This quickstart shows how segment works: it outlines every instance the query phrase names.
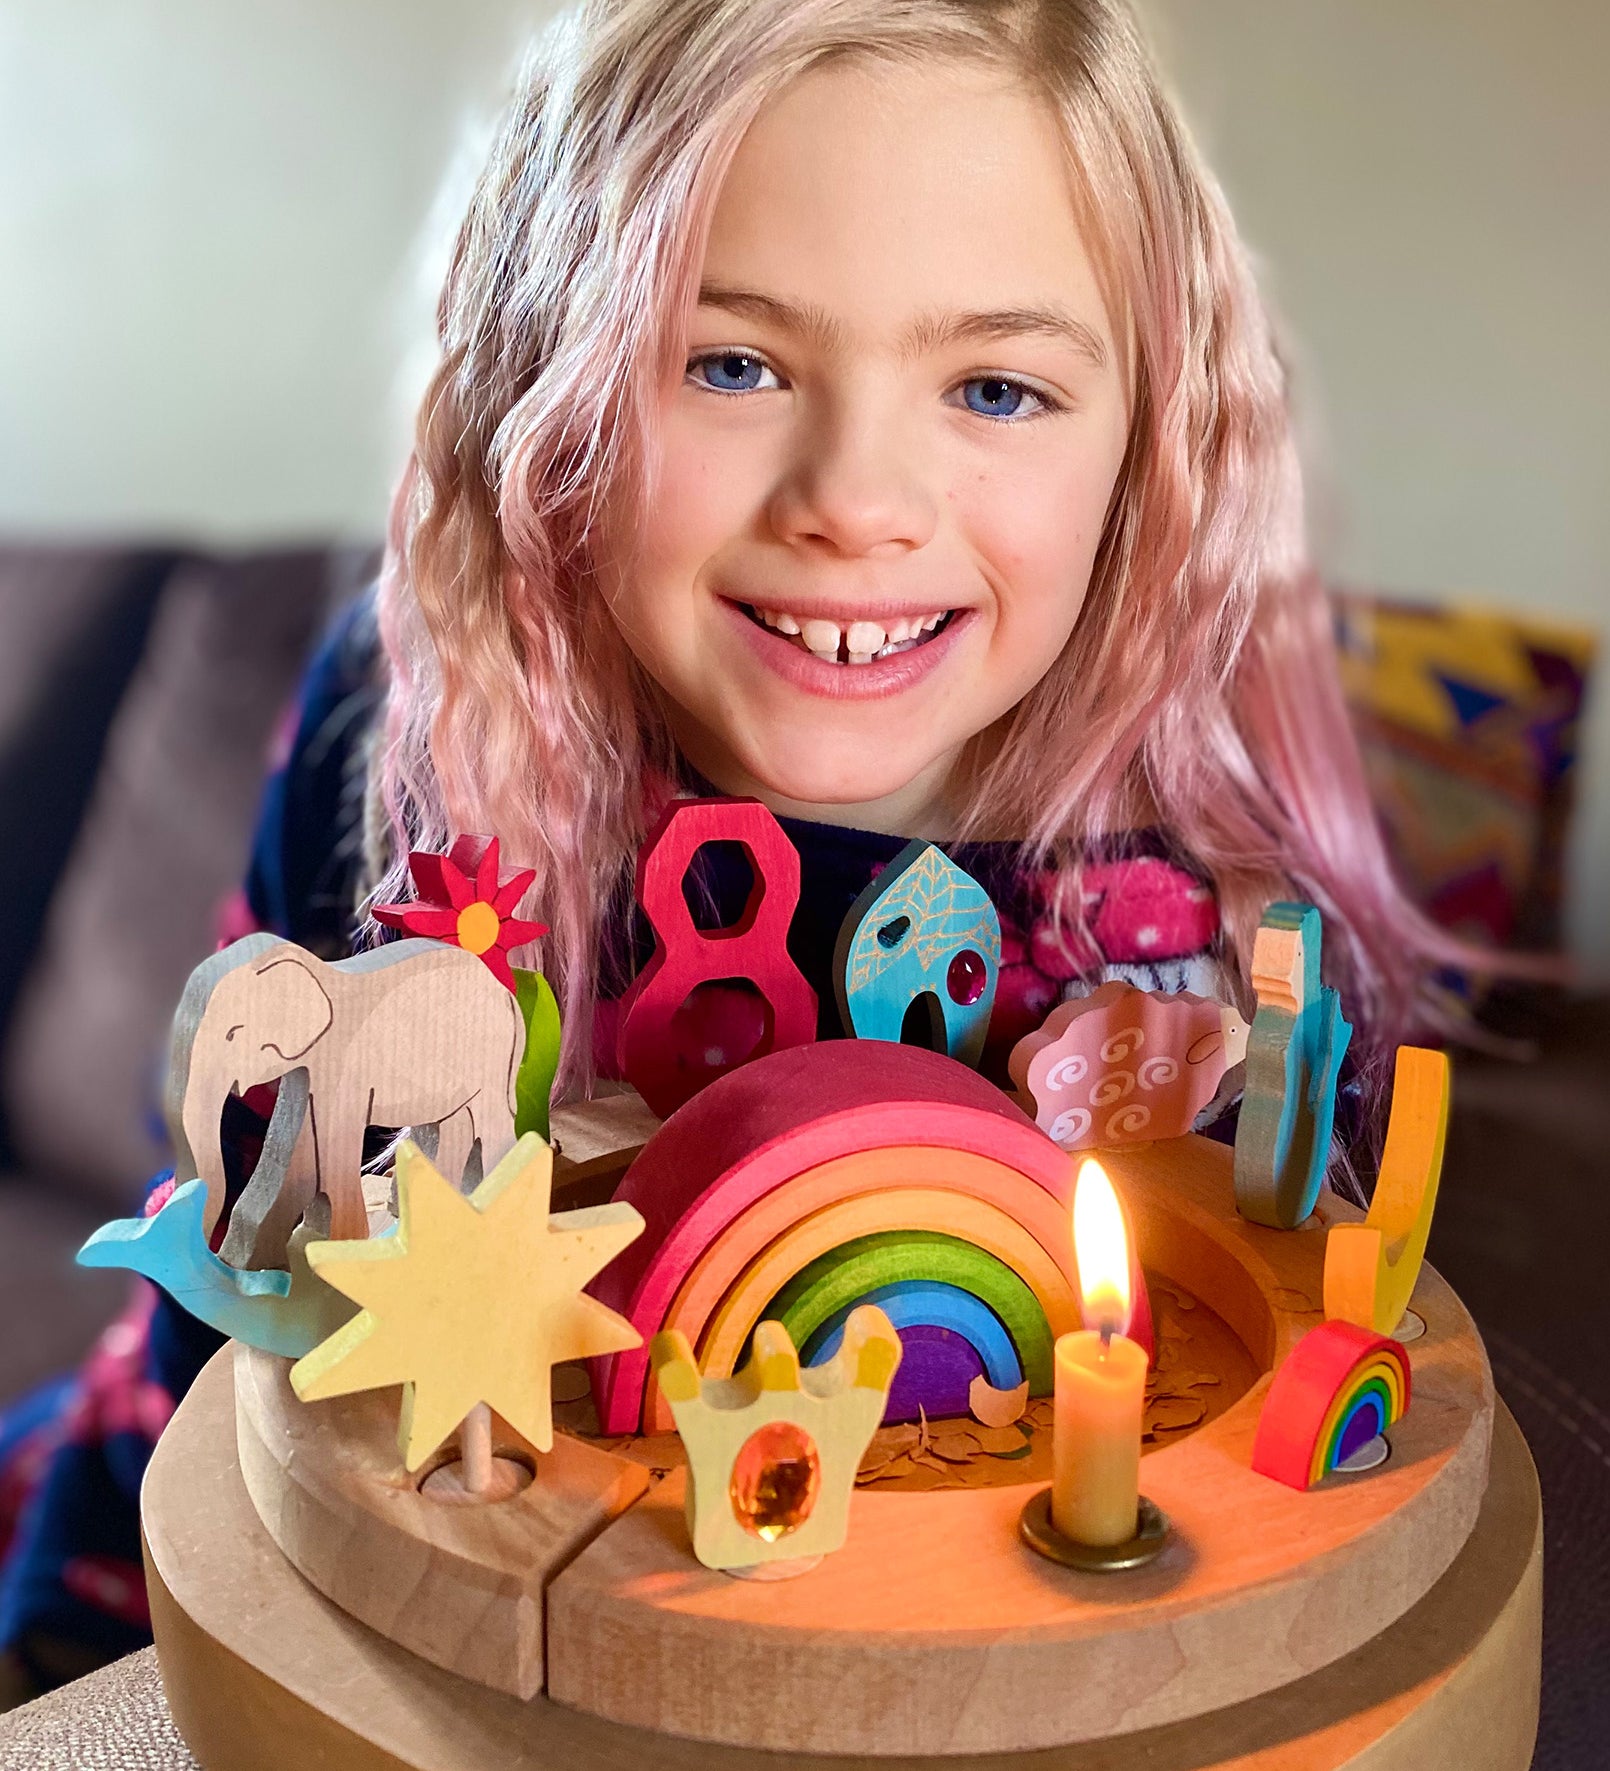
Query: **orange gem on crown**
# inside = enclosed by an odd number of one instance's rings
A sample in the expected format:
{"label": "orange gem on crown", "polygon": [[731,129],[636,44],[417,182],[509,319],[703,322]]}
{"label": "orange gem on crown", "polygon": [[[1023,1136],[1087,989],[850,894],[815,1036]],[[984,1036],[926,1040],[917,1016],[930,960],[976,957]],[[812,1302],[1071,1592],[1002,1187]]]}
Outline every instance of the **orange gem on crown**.
{"label": "orange gem on crown", "polygon": [[735,1519],[747,1531],[769,1544],[804,1526],[812,1514],[821,1486],[821,1461],[812,1437],[793,1421],[774,1421],[752,1433],[734,1458],[728,1492]]}

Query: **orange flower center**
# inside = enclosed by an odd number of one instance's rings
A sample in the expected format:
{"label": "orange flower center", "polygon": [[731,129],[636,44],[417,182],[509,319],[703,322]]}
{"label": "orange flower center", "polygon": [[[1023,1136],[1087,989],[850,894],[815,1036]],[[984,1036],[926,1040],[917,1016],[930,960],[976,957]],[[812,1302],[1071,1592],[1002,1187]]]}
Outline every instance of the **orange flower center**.
{"label": "orange flower center", "polygon": [[500,919],[492,905],[481,900],[467,906],[460,912],[457,925],[458,945],[479,957],[496,945],[501,925]]}

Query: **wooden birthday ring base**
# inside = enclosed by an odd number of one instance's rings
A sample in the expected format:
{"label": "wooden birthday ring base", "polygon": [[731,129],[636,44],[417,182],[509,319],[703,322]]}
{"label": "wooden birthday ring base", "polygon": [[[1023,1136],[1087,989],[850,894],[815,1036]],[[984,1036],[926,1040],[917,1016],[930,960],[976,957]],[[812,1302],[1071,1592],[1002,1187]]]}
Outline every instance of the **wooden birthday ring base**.
{"label": "wooden birthday ring base", "polygon": [[[1371,1640],[1423,1597],[1457,1556],[1474,1525],[1486,1482],[1493,1404],[1490,1370],[1472,1322],[1450,1289],[1427,1268],[1415,1297],[1428,1329],[1413,1351],[1415,1404],[1394,1432],[1387,1466],[1301,1493],[1252,1472],[1251,1447],[1267,1377],[1198,1431],[1144,1459],[1143,1487],[1174,1525],[1162,1555],[1119,1579],[1059,1570],[1024,1548],[1018,1532],[1026,1487],[856,1492],[846,1546],[785,1590],[729,1580],[693,1561],[685,1534],[682,1469],[642,1493],[641,1471],[613,1452],[562,1440],[526,1492],[503,1506],[449,1513],[416,1495],[397,1465],[394,1398],[378,1393],[304,1407],[289,1390],[286,1362],[242,1349],[235,1358],[240,1463],[259,1517],[292,1565],[354,1616],[443,1668],[518,1696],[546,1695],[610,1722],[729,1745],[815,1753],[1025,1751],[1120,1735],[1220,1709],[1299,1679]],[[1290,1233],[1253,1226],[1236,1214],[1228,1148],[1190,1138],[1108,1153],[1147,1266],[1209,1304],[1265,1374],[1320,1319],[1326,1223],[1359,1215],[1329,1196],[1311,1225]]]}
{"label": "wooden birthday ring base", "polygon": [[[399,1718],[451,1709],[482,1756],[374,1758],[376,1765],[694,1763],[674,1737],[736,1749],[732,1765],[751,1764],[749,1749],[878,1757],[886,1763],[1061,1748],[1051,1762],[1109,1767],[1162,1761],[1129,1755],[1180,1724],[1295,1727],[1297,1694],[1353,1665],[1366,1697],[1334,1722],[1382,1713],[1381,1741],[1429,1706],[1492,1634],[1511,1658],[1495,1679],[1509,1731],[1489,1716],[1480,1745],[1460,1748],[1461,1767],[1524,1765],[1525,1755],[1490,1756],[1533,1726],[1538,1652],[1535,1603],[1525,1597],[1538,1526],[1524,1446],[1512,1447],[1509,1490],[1487,1490],[1495,1398],[1479,1336],[1451,1290],[1427,1268],[1415,1298],[1428,1330],[1413,1348],[1415,1398],[1384,1468],[1301,1494],[1251,1472],[1250,1445],[1268,1378],[1199,1431],[1144,1460],[1143,1484],[1176,1527],[1166,1551],[1148,1568],[1106,1578],[1057,1569],[1017,1540],[1025,1487],[855,1494],[846,1548],[785,1588],[732,1581],[693,1562],[683,1526],[681,1470],[641,1494],[617,1474],[618,1456],[578,1443],[511,1501],[477,1510],[432,1508],[397,1470],[393,1412],[373,1397],[305,1408],[289,1392],[284,1363],[242,1350],[211,1365],[160,1443],[143,1501],[160,1645],[179,1615],[342,1728],[362,1733],[346,1695],[363,1681],[300,1649],[313,1617],[370,1661]],[[1112,1154],[1147,1265],[1209,1302],[1266,1373],[1319,1317],[1325,1224],[1358,1214],[1331,1198],[1303,1231],[1261,1230],[1235,1215],[1226,1149],[1191,1138]],[[233,1634],[219,1591],[250,1601],[273,1589],[291,1636],[256,1627]],[[1511,1578],[1493,1585],[1491,1556],[1471,1562],[1478,1517],[1509,1532]],[[1309,1759],[1237,1759],[1247,1765],[1397,1764],[1317,1749]],[[1434,1666],[1403,1632],[1415,1618],[1441,1642]],[[263,1547],[244,1588],[229,1543]],[[381,1634],[373,1635],[308,1591],[304,1575]],[[625,1758],[585,1756],[592,1739],[632,1742]],[[1451,1734],[1463,1739],[1463,1711],[1438,1711]],[[218,1507],[235,1521],[221,1540],[208,1513]],[[216,1771],[256,1760],[199,1754]],[[195,1486],[200,1470],[214,1472],[205,1507]],[[175,1714],[192,1713],[176,1670]]]}
{"label": "wooden birthday ring base", "polygon": [[[523,1701],[456,1677],[403,1650],[324,1599],[291,1567],[262,1526],[242,1483],[234,1447],[231,1369],[226,1357],[208,1366],[158,1445],[143,1494],[148,1580],[163,1680],[177,1726],[205,1771],[286,1771],[286,1767],[386,1771],[773,1771],[780,1764],[904,1771],[959,1762],[930,1756],[809,1758],[706,1745],[607,1723],[541,1697]],[[1450,1569],[1404,1617],[1353,1653],[1261,1697],[1190,1720],[1037,1755],[1039,1771],[1460,1771],[1522,1771],[1530,1763],[1536,1726],[1541,1625],[1541,1516],[1535,1473],[1517,1428],[1500,1406],[1495,1426],[1489,1482],[1474,1530]],[[1005,1752],[968,1758],[966,1771],[1005,1771],[1022,1761]]]}

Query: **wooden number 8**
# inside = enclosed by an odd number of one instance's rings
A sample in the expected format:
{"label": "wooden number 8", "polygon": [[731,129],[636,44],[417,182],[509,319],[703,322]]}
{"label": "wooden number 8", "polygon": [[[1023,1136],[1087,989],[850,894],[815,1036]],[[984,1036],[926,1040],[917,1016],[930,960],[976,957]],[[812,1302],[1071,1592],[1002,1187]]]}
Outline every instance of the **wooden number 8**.
{"label": "wooden number 8", "polygon": [[[655,933],[655,953],[622,998],[617,1049],[619,1069],[654,1112],[665,1118],[723,1070],[677,1048],[671,1020],[699,985],[716,980],[745,979],[756,986],[768,1009],[768,1028],[759,1045],[739,1062],[816,1040],[818,998],[787,952],[786,937],[800,891],[799,855],[769,809],[754,799],[705,799],[674,802],[661,816],[638,853],[635,891]],[[739,843],[748,857],[755,879],[742,915],[729,927],[704,932],[695,925],[682,886],[699,848],[718,841]]]}

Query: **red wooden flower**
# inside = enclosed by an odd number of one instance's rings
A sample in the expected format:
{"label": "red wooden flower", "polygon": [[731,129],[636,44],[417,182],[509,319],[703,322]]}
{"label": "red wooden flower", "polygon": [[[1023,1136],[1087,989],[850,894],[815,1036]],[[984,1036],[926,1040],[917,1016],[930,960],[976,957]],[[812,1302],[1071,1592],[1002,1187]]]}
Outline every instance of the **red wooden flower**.
{"label": "red wooden flower", "polygon": [[419,895],[413,904],[376,907],[372,913],[378,922],[413,935],[447,941],[479,956],[511,992],[517,987],[506,953],[549,932],[547,925],[515,917],[511,914],[535,877],[534,870],[521,871],[499,884],[499,839],[461,835],[446,856],[417,850],[409,856],[410,871]]}

